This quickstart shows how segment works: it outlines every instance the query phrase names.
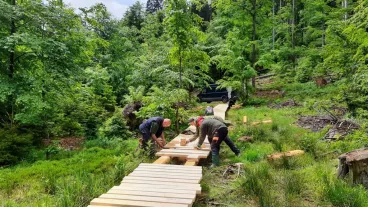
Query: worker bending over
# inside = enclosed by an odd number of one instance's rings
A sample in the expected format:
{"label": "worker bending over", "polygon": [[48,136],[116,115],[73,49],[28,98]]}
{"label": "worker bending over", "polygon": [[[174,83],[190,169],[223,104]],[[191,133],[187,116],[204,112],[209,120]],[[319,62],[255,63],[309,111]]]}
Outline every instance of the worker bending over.
{"label": "worker bending over", "polygon": [[212,163],[211,167],[218,166],[219,164],[219,156],[220,146],[223,140],[227,144],[234,153],[238,156],[240,155],[240,151],[235,145],[232,140],[228,136],[228,130],[222,119],[219,117],[206,117],[208,118],[201,117],[193,118],[189,119],[190,124],[196,126],[196,134],[192,138],[187,141],[187,143],[191,142],[195,140],[199,137],[198,143],[196,147],[200,149],[203,143],[206,136],[208,136],[208,140],[211,145],[212,159]]}
{"label": "worker bending over", "polygon": [[[163,131],[164,131],[164,128],[168,127],[172,124],[170,119],[165,119],[161,117],[153,117],[142,123],[139,127],[139,129],[143,137],[142,144],[142,149],[147,150],[148,143],[150,143],[150,149],[149,154],[150,156],[154,156],[156,151],[155,148],[155,143],[157,143],[161,148],[165,148],[165,139]],[[162,140],[161,142],[159,139],[160,137]]]}

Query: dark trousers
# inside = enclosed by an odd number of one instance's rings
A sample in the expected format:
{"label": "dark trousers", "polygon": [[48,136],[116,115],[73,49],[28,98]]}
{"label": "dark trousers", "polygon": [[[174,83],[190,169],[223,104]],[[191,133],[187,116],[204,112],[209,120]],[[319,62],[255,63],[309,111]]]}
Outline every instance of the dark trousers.
{"label": "dark trousers", "polygon": [[210,139],[209,140],[210,144],[211,142],[211,151],[213,155],[219,155],[220,150],[220,146],[223,140],[226,143],[232,151],[237,155],[241,152],[240,151],[236,146],[232,140],[228,137],[228,131],[227,127],[223,127],[219,129],[218,128],[217,134],[219,138],[219,140],[217,141]]}
{"label": "dark trousers", "polygon": [[154,143],[150,133],[148,129],[146,129],[141,125],[140,124],[139,129],[141,133],[143,138],[142,142],[142,146],[141,146],[146,152],[149,147],[149,152],[148,152],[150,157],[154,157],[156,152],[155,145],[155,141]]}

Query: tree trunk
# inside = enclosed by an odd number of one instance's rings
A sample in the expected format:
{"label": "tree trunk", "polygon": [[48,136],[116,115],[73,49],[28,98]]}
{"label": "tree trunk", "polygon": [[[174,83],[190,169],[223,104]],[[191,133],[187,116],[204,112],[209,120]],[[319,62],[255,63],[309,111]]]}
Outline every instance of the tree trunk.
{"label": "tree trunk", "polygon": [[343,178],[350,173],[352,174],[353,182],[355,184],[362,184],[367,190],[368,188],[368,150],[365,148],[357,150],[356,150],[343,154],[339,156],[339,161],[338,174],[337,172],[338,178]]}
{"label": "tree trunk", "polygon": [[182,53],[180,49],[179,50],[179,88],[182,88]]}
{"label": "tree trunk", "polygon": [[292,41],[291,39],[292,44],[293,58],[293,68],[295,69],[296,64],[295,49],[295,0],[293,0],[292,3],[292,17],[293,15],[292,20]]}
{"label": "tree trunk", "polygon": [[[15,69],[15,45],[13,45],[9,55],[9,77],[12,79],[14,75]],[[14,35],[16,33],[15,18],[14,16],[11,18],[10,31],[10,36]],[[14,8],[16,5],[16,0],[12,0],[11,4]],[[12,14],[14,15],[16,14]]]}
{"label": "tree trunk", "polygon": [[[252,42],[253,40],[252,47],[252,67],[256,70],[255,66],[256,58],[256,46],[255,42],[256,38],[256,0],[252,0]],[[253,77],[252,80],[252,86],[254,87],[256,86],[255,77]]]}
{"label": "tree trunk", "polygon": [[272,3],[273,7],[272,8],[272,47],[274,51],[275,48],[275,24],[274,20],[275,16],[275,0],[273,0]]}
{"label": "tree trunk", "polygon": [[180,130],[179,132],[180,128],[179,130],[179,103],[176,103],[176,124],[175,122],[176,128],[176,134],[179,134]]}

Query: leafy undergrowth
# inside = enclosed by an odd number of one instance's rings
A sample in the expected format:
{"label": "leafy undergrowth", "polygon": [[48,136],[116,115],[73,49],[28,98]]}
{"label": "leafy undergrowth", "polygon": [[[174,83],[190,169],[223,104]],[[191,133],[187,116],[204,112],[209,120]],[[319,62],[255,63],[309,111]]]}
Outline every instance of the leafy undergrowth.
{"label": "leafy undergrowth", "polygon": [[23,164],[10,168],[0,169],[0,202],[1,206],[63,206],[67,207],[74,206],[87,206],[91,199],[105,192],[113,186],[119,184],[124,176],[134,170],[140,162],[150,162],[137,153],[133,153],[137,145],[137,140],[118,140],[101,142],[97,141],[90,141],[86,143],[84,149],[75,153],[70,158],[48,161],[44,160],[35,162],[31,165]]}
{"label": "leafy undergrowth", "polygon": [[[236,157],[224,143],[221,149],[221,166],[214,169],[205,169],[202,184],[204,193],[197,198],[196,206],[271,207],[310,207],[314,206],[335,207],[361,207],[368,206],[368,194],[362,186],[353,185],[350,179],[340,180],[336,178],[338,161],[337,157],[342,153],[362,147],[368,142],[368,138],[365,129],[354,131],[342,140],[329,142],[322,139],[328,128],[318,132],[314,132],[298,127],[294,123],[300,114],[316,114],[317,112],[309,107],[297,107],[277,109],[271,109],[265,106],[249,107],[229,110],[227,118],[231,120],[234,126],[229,135],[241,149],[242,153],[240,157]],[[266,156],[273,153],[289,151],[290,150],[300,149],[306,152],[303,156],[275,161],[268,161]],[[242,167],[239,176],[237,170],[227,171],[229,164],[242,163]],[[235,141],[242,136],[250,136],[255,140],[251,143]],[[252,122],[265,120],[272,119],[274,123],[251,126]],[[248,124],[243,124],[243,116],[248,116]],[[303,98],[305,105],[312,99]],[[312,90],[309,85],[306,90]],[[319,91],[329,90],[330,87]]]}

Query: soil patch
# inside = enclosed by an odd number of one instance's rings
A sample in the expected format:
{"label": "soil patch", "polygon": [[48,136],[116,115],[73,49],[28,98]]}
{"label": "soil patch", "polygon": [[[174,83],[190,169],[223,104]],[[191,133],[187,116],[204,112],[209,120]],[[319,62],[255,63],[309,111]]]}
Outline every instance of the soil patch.
{"label": "soil patch", "polygon": [[337,139],[341,139],[353,130],[359,129],[361,127],[357,124],[352,121],[348,120],[337,120],[333,118],[330,116],[300,116],[296,122],[297,125],[304,128],[309,129],[314,132],[320,131],[321,130],[327,126],[330,125],[333,127],[325,134],[324,138],[326,139],[330,139],[334,140]]}
{"label": "soil patch", "polygon": [[258,90],[257,92],[256,90],[255,96],[262,98],[265,98],[274,99],[283,97],[285,94],[285,92],[284,91],[274,90]]}
{"label": "soil patch", "polygon": [[295,100],[291,99],[289,100],[288,101],[277,104],[274,103],[267,106],[270,108],[277,109],[288,107],[298,107],[303,105],[298,103]]}
{"label": "soil patch", "polygon": [[49,139],[43,139],[42,141],[45,146],[49,146],[53,144],[55,144],[59,147],[68,150],[77,150],[81,149],[82,145],[84,141],[84,137],[68,137],[66,138],[62,138],[53,140]]}

